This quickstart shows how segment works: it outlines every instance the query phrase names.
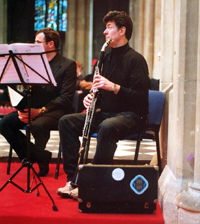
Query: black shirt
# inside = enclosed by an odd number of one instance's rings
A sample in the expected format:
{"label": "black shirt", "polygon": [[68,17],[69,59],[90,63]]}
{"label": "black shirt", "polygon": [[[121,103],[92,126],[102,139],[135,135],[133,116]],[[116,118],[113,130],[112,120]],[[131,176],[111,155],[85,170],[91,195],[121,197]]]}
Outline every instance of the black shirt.
{"label": "black shirt", "polygon": [[126,111],[131,111],[136,113],[141,116],[146,116],[148,113],[148,96],[149,84],[148,67],[146,61],[143,56],[131,48],[129,47],[128,43],[122,47],[116,48],[112,48],[111,52],[106,55],[103,62],[103,66],[102,75],[111,81],[121,86],[121,87],[117,95],[113,92],[100,89],[101,101],[101,108],[103,112],[118,113]]}

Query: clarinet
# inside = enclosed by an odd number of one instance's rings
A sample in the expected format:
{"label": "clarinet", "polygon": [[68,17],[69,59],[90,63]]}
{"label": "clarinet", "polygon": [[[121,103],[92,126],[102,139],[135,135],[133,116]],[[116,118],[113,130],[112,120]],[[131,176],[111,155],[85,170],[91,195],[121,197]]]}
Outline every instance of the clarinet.
{"label": "clarinet", "polygon": [[[89,145],[86,150],[86,148],[90,135],[90,129],[94,113],[98,94],[98,89],[93,88],[91,89],[92,99],[91,104],[86,110],[86,114],[85,121],[82,134],[82,143],[79,152],[79,157],[78,162],[75,173],[71,182],[71,186],[74,188],[76,188],[78,186],[78,182],[79,166],[80,165],[85,163],[87,159],[86,157],[87,153],[88,155]],[[112,39],[108,39],[104,44],[101,49],[101,52],[100,59],[95,67],[94,77],[97,75],[99,75],[101,70],[103,58],[104,58],[104,54],[106,49],[109,45]]]}

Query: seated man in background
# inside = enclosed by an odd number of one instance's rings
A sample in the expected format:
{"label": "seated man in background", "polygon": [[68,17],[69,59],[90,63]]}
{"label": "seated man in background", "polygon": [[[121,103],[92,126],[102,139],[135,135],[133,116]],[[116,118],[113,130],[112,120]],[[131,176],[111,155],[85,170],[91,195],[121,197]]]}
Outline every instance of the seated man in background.
{"label": "seated man in background", "polygon": [[96,64],[97,60],[98,59],[94,59],[93,61],[92,59],[92,67],[91,65],[92,69],[92,74],[87,74],[89,75],[85,76],[83,80],[81,80],[79,85],[81,89],[90,90],[92,87],[93,80],[94,70],[94,65]]}
{"label": "seated man in background", "polygon": [[80,83],[84,78],[82,74],[83,67],[83,63],[81,63],[77,61],[76,62],[76,73],[77,77],[76,84],[76,90],[79,91],[80,89]]}
{"label": "seated man in background", "polygon": [[86,109],[85,108],[83,104],[83,100],[84,98],[89,92],[92,88],[93,78],[94,72],[93,68],[94,70],[94,65],[96,64],[97,60],[98,59],[94,59],[93,61],[92,59],[92,74],[89,74],[84,77],[79,83],[79,87],[80,89],[78,90],[79,98],[78,108],[78,112],[82,112]]}
{"label": "seated man in background", "polygon": [[[34,85],[31,90],[32,93],[31,98],[31,132],[35,140],[35,144],[31,143],[30,145],[31,153],[31,160],[32,162],[36,161],[39,165],[40,170],[38,174],[40,176],[44,176],[48,174],[49,170],[49,164],[52,154],[51,152],[44,150],[50,137],[50,130],[56,130],[58,127],[58,120],[64,115],[72,112],[72,105],[76,82],[76,63],[73,61],[62,56],[57,50],[60,44],[60,37],[59,33],[51,28],[45,28],[36,32],[35,43],[43,44],[45,51],[54,51],[46,54],[54,77],[57,83],[57,86],[44,85]],[[4,117],[0,122],[0,133],[3,135],[22,161],[26,160],[27,154],[27,137],[19,130],[22,128],[28,123],[28,109],[24,109],[23,111],[16,111]]]}
{"label": "seated man in background", "polygon": [[[148,95],[150,80],[149,82],[148,68],[147,64],[143,56],[134,50],[129,46],[128,42],[131,37],[133,27],[131,19],[124,11],[111,11],[104,17],[103,22],[107,25],[104,34],[106,40],[112,39],[110,43],[111,51],[104,57],[103,64],[103,69],[100,75],[94,75],[93,88],[99,90],[100,96],[100,105],[101,111],[95,112],[91,125],[91,134],[96,132],[98,133],[97,140],[96,152],[92,162],[94,164],[112,164],[115,151],[117,147],[117,142],[125,137],[138,131],[145,126],[148,112]],[[80,144],[79,137],[82,133],[85,121],[85,114],[83,113],[64,115],[59,122],[60,144],[63,153],[64,169],[67,175],[67,182],[65,187],[57,189],[57,194],[63,197],[70,196],[77,199],[78,188],[73,189],[71,182],[75,174],[79,155]],[[84,99],[84,104],[86,108],[90,107],[93,95],[89,93]]]}
{"label": "seated man in background", "polygon": [[7,104],[10,104],[10,100],[7,87],[6,85],[0,85],[0,105],[3,106]]}

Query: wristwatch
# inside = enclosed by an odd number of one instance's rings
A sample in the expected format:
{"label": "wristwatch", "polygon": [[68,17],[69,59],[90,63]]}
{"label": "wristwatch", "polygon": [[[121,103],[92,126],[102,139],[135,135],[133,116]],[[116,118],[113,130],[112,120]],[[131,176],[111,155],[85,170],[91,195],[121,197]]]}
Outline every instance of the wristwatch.
{"label": "wristwatch", "polygon": [[112,91],[115,92],[116,88],[116,84],[114,82],[114,85],[112,87]]}
{"label": "wristwatch", "polygon": [[45,111],[42,107],[41,109],[41,113],[42,115],[46,112]]}

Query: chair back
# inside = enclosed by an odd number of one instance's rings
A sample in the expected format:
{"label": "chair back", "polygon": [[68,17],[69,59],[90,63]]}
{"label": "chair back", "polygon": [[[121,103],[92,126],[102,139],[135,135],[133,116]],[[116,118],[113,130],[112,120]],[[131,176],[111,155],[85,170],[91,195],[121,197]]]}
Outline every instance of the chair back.
{"label": "chair back", "polygon": [[152,127],[157,128],[159,129],[161,124],[163,112],[164,111],[165,99],[165,94],[163,92],[159,91],[149,90],[149,106],[148,123],[148,127]]}
{"label": "chair back", "polygon": [[75,112],[76,114],[78,110],[78,106],[79,100],[78,101],[79,96],[77,91],[76,89],[73,99],[73,104],[72,105],[74,114]]}

